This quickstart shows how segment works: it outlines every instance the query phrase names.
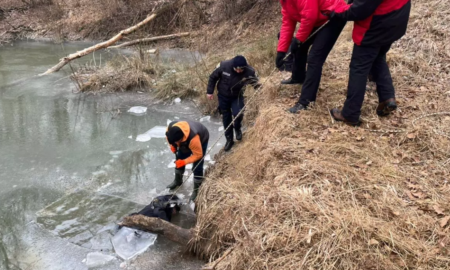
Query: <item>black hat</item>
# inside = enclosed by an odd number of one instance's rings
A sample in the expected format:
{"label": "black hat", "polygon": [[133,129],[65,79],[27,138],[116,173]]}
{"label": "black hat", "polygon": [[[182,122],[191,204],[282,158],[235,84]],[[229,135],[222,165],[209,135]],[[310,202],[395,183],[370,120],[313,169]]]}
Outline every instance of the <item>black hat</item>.
{"label": "black hat", "polygon": [[178,127],[176,126],[172,126],[166,133],[166,135],[167,139],[170,144],[174,144],[179,141],[183,139],[184,135],[183,131]]}
{"label": "black hat", "polygon": [[245,57],[241,55],[237,55],[233,60],[233,66],[234,68],[239,67],[246,67],[247,65],[247,61]]}

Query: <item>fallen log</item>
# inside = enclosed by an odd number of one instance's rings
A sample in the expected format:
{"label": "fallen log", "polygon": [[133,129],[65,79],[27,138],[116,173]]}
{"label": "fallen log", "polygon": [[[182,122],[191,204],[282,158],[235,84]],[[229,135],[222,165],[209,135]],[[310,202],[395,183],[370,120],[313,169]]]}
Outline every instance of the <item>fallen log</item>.
{"label": "fallen log", "polygon": [[137,44],[142,43],[150,42],[154,41],[172,39],[182,37],[190,35],[190,32],[183,32],[185,33],[174,34],[161,36],[146,38],[139,39],[127,42],[114,46],[110,46],[111,49],[120,48]]}
{"label": "fallen log", "polygon": [[153,13],[144,20],[135,25],[131,27],[121,31],[116,35],[110,39],[106,41],[102,42],[78,52],[69,55],[61,59],[59,63],[38,76],[47,75],[58,71],[68,63],[73,60],[84,56],[101,49],[106,48],[114,44],[120,40],[125,36],[137,30],[146,24],[153,20],[170,6],[180,1],[180,4],[184,4],[187,0],[178,0],[170,5],[166,5]]}
{"label": "fallen log", "polygon": [[168,239],[172,241],[176,242],[182,245],[187,246],[188,242],[192,239],[193,235],[192,230],[182,228],[171,223],[158,218],[153,218],[142,215],[132,215],[124,218],[122,222],[118,225],[136,228],[145,231],[158,234],[163,235]]}

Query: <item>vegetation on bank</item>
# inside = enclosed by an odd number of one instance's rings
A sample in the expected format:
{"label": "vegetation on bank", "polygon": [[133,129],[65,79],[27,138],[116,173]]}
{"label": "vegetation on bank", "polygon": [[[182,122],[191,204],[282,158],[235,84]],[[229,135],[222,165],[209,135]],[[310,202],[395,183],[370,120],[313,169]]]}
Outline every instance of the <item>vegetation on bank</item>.
{"label": "vegetation on bank", "polygon": [[388,118],[380,118],[374,113],[379,100],[373,91],[367,92],[362,114],[364,124],[360,129],[333,122],[328,112],[332,108],[342,106],[346,93],[349,63],[353,44],[351,40],[351,22],[345,29],[324,67],[323,77],[317,101],[313,108],[298,115],[289,114],[286,110],[296,101],[300,89],[296,87],[279,87],[280,74],[270,77],[256,101],[248,106],[257,112],[254,125],[248,128],[243,141],[217,163],[205,182],[198,197],[198,215],[195,240],[191,242],[191,248],[212,261],[228,253],[215,269],[448,269],[450,265],[450,153],[450,92],[448,88],[450,55],[446,41],[450,36],[448,3],[443,1],[421,1],[415,1],[407,35],[393,46],[388,58],[396,89],[400,109]]}

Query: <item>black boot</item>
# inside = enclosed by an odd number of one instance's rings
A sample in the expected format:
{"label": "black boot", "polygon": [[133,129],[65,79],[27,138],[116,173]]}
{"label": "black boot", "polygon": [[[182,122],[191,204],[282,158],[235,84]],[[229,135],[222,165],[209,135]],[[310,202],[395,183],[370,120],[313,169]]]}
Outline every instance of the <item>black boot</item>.
{"label": "black boot", "polygon": [[303,81],[295,80],[291,78],[290,78],[286,80],[282,80],[281,83],[282,84],[288,85],[303,84]]}
{"label": "black boot", "polygon": [[308,109],[307,108],[307,107],[297,102],[293,107],[289,109],[289,112],[295,114],[299,113],[299,111],[304,110]]}
{"label": "black boot", "polygon": [[227,139],[227,141],[224,147],[225,152],[226,151],[229,151],[232,147],[234,144],[234,143],[233,139]]}
{"label": "black boot", "polygon": [[194,178],[194,186],[192,194],[190,198],[190,201],[195,201],[197,197],[199,189],[202,183],[203,179],[198,179]]}
{"label": "black boot", "polygon": [[239,128],[239,130],[236,129],[235,132],[236,140],[241,141],[242,139],[242,132]]}
{"label": "black boot", "polygon": [[175,169],[175,178],[173,182],[166,187],[170,189],[171,190],[173,190],[182,185],[183,181],[183,175],[185,170]]}
{"label": "black boot", "polygon": [[382,116],[388,116],[389,114],[397,109],[397,105],[394,97],[380,103],[377,108],[376,111],[377,115]]}

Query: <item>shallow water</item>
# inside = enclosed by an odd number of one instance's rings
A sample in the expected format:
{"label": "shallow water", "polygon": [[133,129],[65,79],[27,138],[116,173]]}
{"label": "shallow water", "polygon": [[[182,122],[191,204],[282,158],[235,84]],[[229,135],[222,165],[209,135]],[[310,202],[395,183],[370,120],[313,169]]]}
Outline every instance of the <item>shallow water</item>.
{"label": "shallow water", "polygon": [[[112,261],[95,269],[197,269],[203,263],[183,253],[181,247],[161,237],[143,254],[126,264],[116,256],[110,242],[114,222],[127,214],[138,210],[156,196],[167,192],[164,187],[173,180],[172,161],[174,157],[163,138],[154,135],[149,141],[136,141],[137,137],[156,126],[166,126],[168,121],[178,119],[200,119],[201,115],[191,103],[183,100],[179,103],[159,104],[146,94],[116,94],[97,96],[71,93],[75,87],[68,78],[70,67],[65,67],[61,72],[42,77],[34,77],[56,63],[63,55],[92,45],[87,43],[75,43],[62,46],[49,43],[35,42],[20,42],[12,46],[0,47],[0,206],[0,269],[87,269],[86,256],[94,251],[117,257]],[[192,212],[187,205],[175,222],[184,227],[192,226],[194,221]],[[219,119],[212,119],[202,122],[209,128],[212,142],[218,138]],[[126,112],[133,106],[147,106],[147,112],[143,115],[137,115]],[[181,196],[188,198],[192,189],[192,179],[188,181],[180,191]],[[95,63],[104,62],[112,55],[95,53]],[[173,54],[180,60],[181,51],[164,53],[167,62]],[[78,62],[94,61],[92,55]],[[213,149],[211,156],[220,149],[220,145]],[[194,54],[186,52],[187,60]]]}

